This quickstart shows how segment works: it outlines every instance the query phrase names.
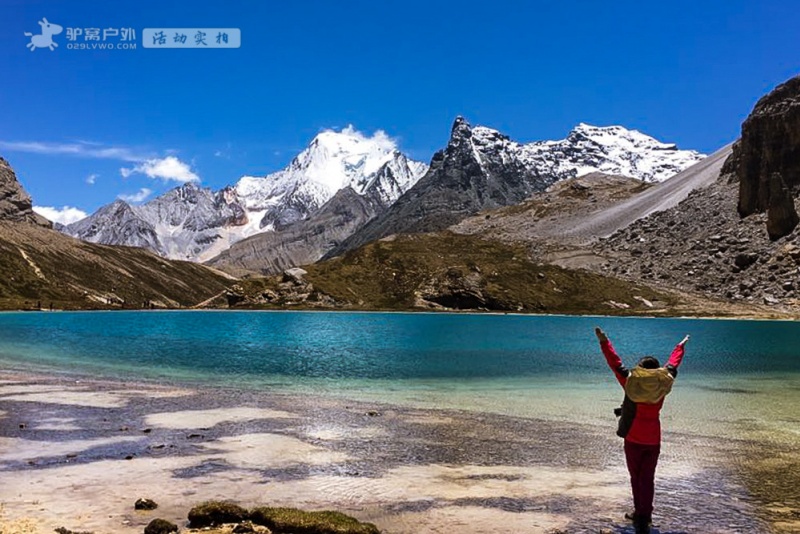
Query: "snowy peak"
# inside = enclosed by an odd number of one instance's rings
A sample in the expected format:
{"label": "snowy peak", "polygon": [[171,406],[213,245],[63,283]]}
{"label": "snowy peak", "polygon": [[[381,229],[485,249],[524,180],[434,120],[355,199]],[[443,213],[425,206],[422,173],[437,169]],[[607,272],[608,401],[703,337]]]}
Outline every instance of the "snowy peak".
{"label": "snowy peak", "polygon": [[702,159],[704,155],[695,151],[678,149],[675,144],[662,142],[636,130],[630,130],[618,125],[602,127],[581,123],[571,130],[565,139],[519,143],[498,131],[484,126],[472,126],[462,117],[457,117],[452,128],[448,151],[460,150],[466,147],[470,148],[478,161],[487,156],[499,157],[503,162],[517,160],[529,171],[542,176],[548,175],[557,180],[584,175],[594,172],[628,176],[649,182],[660,182],[674,175]]}
{"label": "snowy peak", "polygon": [[651,137],[636,130],[629,130],[621,126],[596,127],[585,123],[581,123],[568,134],[567,139],[576,142],[586,141],[605,146],[617,146],[632,150],[640,149],[657,150],[677,150],[677,146],[674,144],[663,143]]}
{"label": "snowy peak", "polygon": [[350,187],[360,195],[374,195],[376,191],[381,192],[375,198],[385,205],[389,205],[413,185],[427,171],[427,164],[408,160],[398,149],[396,142],[380,130],[368,137],[349,126],[338,132],[329,129],[319,133],[303,151],[294,158],[286,168],[263,178],[243,177],[235,186],[236,193],[248,210],[264,212],[260,227],[280,227],[305,218],[329,200],[341,189]]}
{"label": "snowy peak", "polygon": [[540,165],[549,171],[566,177],[579,176],[598,171],[603,173],[621,175],[637,178],[649,182],[658,182],[663,181],[704,158],[705,155],[695,151],[678,149],[676,145],[671,143],[664,143],[636,130],[630,130],[620,126],[599,127],[580,122],[563,140],[534,142],[525,145],[525,159],[534,165]]}
{"label": "snowy peak", "polygon": [[330,191],[332,196],[342,188],[350,186],[361,195],[368,185],[368,178],[375,174],[382,166],[401,156],[395,142],[380,130],[369,138],[349,126],[340,132],[329,130],[319,133],[301,153],[295,157],[287,168],[273,175],[267,176],[267,179],[274,176],[285,181],[302,181],[313,182],[319,189]]}

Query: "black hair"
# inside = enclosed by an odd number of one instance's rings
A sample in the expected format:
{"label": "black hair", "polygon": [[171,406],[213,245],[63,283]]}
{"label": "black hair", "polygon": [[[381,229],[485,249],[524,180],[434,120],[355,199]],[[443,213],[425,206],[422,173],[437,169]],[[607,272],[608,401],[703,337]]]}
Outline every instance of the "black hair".
{"label": "black hair", "polygon": [[657,358],[650,356],[646,356],[641,358],[637,364],[637,366],[647,369],[656,369],[660,367],[660,364]]}

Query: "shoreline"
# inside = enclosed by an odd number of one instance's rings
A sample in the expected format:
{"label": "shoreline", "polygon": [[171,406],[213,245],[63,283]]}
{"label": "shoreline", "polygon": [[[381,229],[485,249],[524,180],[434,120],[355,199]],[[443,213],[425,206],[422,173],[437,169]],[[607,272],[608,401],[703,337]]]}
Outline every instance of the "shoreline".
{"label": "shoreline", "polygon": [[544,317],[589,318],[660,319],[730,321],[760,321],[793,322],[800,320],[800,314],[787,313],[771,316],[764,314],[722,315],[647,315],[643,314],[631,315],[617,314],[613,315],[603,314],[531,313],[500,311],[444,310],[431,310],[427,309],[413,310],[378,309],[326,309],[315,307],[302,308],[294,307],[292,308],[179,308],[145,309],[106,308],[90,309],[0,309],[0,314],[25,313],[101,313],[105,312],[124,313],[175,313],[179,312],[250,313],[339,313],[362,314],[402,314],[414,315],[418,314],[441,315],[491,316]]}
{"label": "shoreline", "polygon": [[[435,410],[340,398],[148,381],[131,381],[20,371],[0,372],[0,466],[8,483],[0,492],[5,528],[24,520],[36,526],[31,532],[51,532],[56,527],[97,532],[139,533],[154,516],[185,525],[187,509],[205,499],[231,499],[244,505],[290,506],[308,509],[336,509],[373,523],[386,533],[437,532],[594,532],[623,525],[629,499],[620,442],[604,427],[454,410]],[[663,531],[766,532],[766,523],[745,487],[728,477],[717,463],[729,455],[736,444],[706,439],[701,445],[711,452],[698,463],[676,453],[682,447],[699,447],[696,437],[672,435],[659,473],[656,521]],[[133,512],[133,502],[140,497],[152,498],[161,505],[154,513]],[[713,530],[723,522],[731,524],[731,513],[744,530]],[[692,497],[690,508],[700,512],[687,512],[686,494]]]}

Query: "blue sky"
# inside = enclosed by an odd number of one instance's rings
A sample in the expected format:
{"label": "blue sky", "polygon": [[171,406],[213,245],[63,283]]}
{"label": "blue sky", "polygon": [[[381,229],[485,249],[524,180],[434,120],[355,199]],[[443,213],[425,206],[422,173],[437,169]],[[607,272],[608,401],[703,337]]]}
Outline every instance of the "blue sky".
{"label": "blue sky", "polygon": [[[262,175],[283,168],[321,129],[351,125],[368,134],[382,128],[412,157],[426,161],[445,144],[455,115],[498,129],[520,141],[562,138],[578,121],[599,125],[620,124],[687,148],[710,152],[737,137],[741,122],[761,95],[800,71],[800,2],[790,1],[553,2],[521,1],[377,1],[84,2],[1,0],[4,15],[0,20],[0,111],[0,155],[9,160],[38,206],[74,207],[89,212],[121,195],[156,194],[193,178],[215,189],[234,182],[243,174]],[[53,37],[59,48],[28,50],[26,32],[39,33],[42,16],[64,28],[135,29],[136,50],[69,50],[66,31]],[[164,50],[142,48],[143,28],[240,28],[243,45],[238,49]]]}

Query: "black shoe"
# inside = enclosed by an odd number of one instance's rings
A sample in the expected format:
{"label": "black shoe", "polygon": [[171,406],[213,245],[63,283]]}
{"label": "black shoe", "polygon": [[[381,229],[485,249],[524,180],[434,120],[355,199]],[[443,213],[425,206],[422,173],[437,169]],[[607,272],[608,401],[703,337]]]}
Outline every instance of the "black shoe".
{"label": "black shoe", "polygon": [[635,518],[634,521],[635,534],[650,534],[651,531],[650,526],[650,521],[638,518]]}

